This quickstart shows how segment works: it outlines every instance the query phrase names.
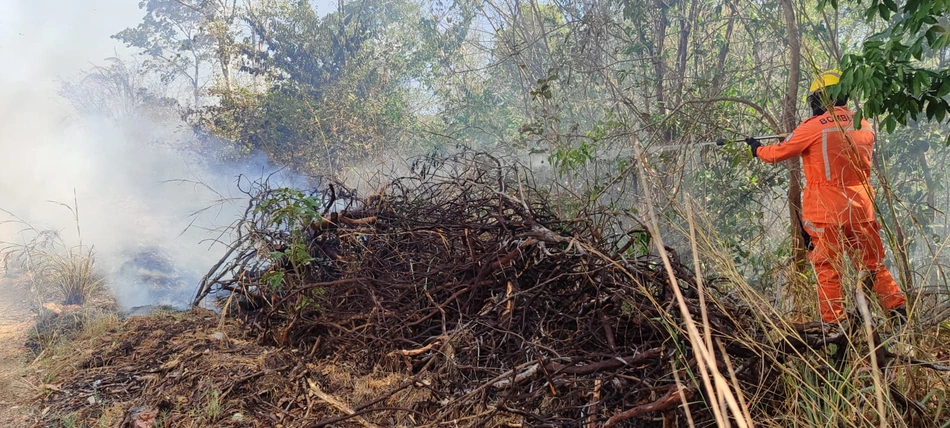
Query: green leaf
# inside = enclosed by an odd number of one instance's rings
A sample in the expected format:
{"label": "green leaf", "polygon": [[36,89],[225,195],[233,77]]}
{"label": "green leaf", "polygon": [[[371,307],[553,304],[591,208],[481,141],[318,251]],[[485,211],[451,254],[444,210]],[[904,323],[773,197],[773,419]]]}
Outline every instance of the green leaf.
{"label": "green leaf", "polygon": [[897,124],[897,120],[892,116],[888,116],[885,120],[884,122],[886,130],[888,134],[893,133],[896,128]]}
{"label": "green leaf", "polygon": [[911,94],[915,96],[920,96],[921,92],[921,76],[919,73],[915,73],[913,76],[910,89]]}
{"label": "green leaf", "polygon": [[939,37],[938,31],[941,27],[934,26],[928,29],[925,34],[925,38],[927,42],[928,46],[933,46],[933,45]]}
{"label": "green leaf", "polygon": [[918,61],[922,59],[923,51],[923,38],[918,38],[911,49],[911,53],[914,58],[918,60]]}
{"label": "green leaf", "polygon": [[[922,109],[922,105],[918,100],[914,99],[909,99],[905,101],[905,106],[906,114],[915,117],[920,113]],[[903,122],[904,115],[900,115],[898,118],[903,125],[904,121]]]}
{"label": "green leaf", "polygon": [[[883,47],[884,42],[880,40],[869,40],[864,42],[864,51],[866,52],[869,50],[875,50],[881,48],[882,45]],[[850,60],[850,55],[848,56],[849,60]],[[845,64],[845,66],[849,65],[850,64]]]}
{"label": "green leaf", "polygon": [[935,94],[936,97],[943,97],[950,94],[950,76],[944,76],[942,80],[938,89]]}
{"label": "green leaf", "polygon": [[934,116],[938,122],[943,122],[946,116],[947,110],[947,105],[945,101],[939,100],[936,104],[935,110],[935,114]]}
{"label": "green leaf", "polygon": [[875,16],[877,13],[877,8],[873,7],[869,7],[865,12],[865,21],[869,23],[873,21],[874,21]]}
{"label": "green leaf", "polygon": [[284,277],[284,271],[270,271],[265,274],[263,279],[267,282],[271,289],[277,289],[283,281]]}
{"label": "green leaf", "polygon": [[842,73],[841,81],[840,82],[843,87],[847,89],[851,89],[854,76],[854,70],[847,70]]}

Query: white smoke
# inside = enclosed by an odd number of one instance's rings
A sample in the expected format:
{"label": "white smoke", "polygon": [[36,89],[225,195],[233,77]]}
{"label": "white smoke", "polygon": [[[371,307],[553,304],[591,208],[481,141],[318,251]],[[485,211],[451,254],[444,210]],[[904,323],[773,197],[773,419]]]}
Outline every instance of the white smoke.
{"label": "white smoke", "polygon": [[[130,58],[130,53],[108,36],[137,23],[142,17],[135,0],[54,1],[0,1],[0,6],[0,57],[7,59],[0,69],[0,206],[36,227],[58,229],[71,245],[78,242],[70,212],[48,200],[72,205],[77,196],[83,244],[94,247],[98,262],[122,307],[156,304],[183,305],[191,297],[198,277],[220,256],[222,247],[206,240],[218,236],[211,230],[231,223],[243,208],[243,201],[216,203],[221,198],[236,197],[235,180],[239,173],[258,178],[275,170],[262,155],[225,167],[196,153],[200,145],[189,127],[183,124],[173,108],[98,106],[101,111],[77,111],[76,104],[87,106],[97,97],[96,86],[82,87],[82,75],[94,66],[120,64],[135,76],[135,60],[105,60],[110,57]],[[155,292],[135,279],[144,277],[166,282],[175,289]],[[0,225],[0,241],[18,241],[17,225]],[[68,99],[60,95],[65,83],[75,87]],[[213,205],[195,221],[192,213]]]}

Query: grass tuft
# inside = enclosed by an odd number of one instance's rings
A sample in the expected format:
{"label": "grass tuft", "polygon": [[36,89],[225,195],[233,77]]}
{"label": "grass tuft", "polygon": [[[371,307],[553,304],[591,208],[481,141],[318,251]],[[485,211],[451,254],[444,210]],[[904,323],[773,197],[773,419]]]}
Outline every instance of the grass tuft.
{"label": "grass tuft", "polygon": [[61,293],[64,305],[81,305],[102,286],[104,278],[96,273],[94,248],[83,245],[78,206],[78,201],[71,205],[59,204],[71,212],[75,224],[78,244],[70,245],[57,230],[39,229],[9,211],[0,209],[12,219],[0,223],[11,223],[21,227],[19,235],[23,240],[19,242],[0,242],[0,252],[4,255],[4,266],[18,268],[28,274],[31,292],[39,300],[51,290]]}

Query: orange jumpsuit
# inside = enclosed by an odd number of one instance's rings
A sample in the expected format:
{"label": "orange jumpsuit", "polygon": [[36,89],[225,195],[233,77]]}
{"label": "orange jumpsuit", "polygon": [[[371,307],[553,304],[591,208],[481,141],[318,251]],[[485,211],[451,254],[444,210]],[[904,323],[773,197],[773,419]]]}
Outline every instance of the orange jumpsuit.
{"label": "orange jumpsuit", "polygon": [[807,185],[804,190],[802,205],[802,221],[815,246],[809,257],[817,275],[819,308],[822,319],[827,322],[837,322],[845,317],[840,280],[844,253],[850,253],[855,267],[874,274],[873,289],[885,311],[901,307],[906,302],[903,294],[883,262],[884,252],[873,205],[874,193],[868,181],[875,136],[866,120],[862,122],[860,131],[853,128],[853,113],[846,107],[835,107],[834,111],[815,116],[803,122],[782,143],[759,147],[755,153],[763,162],[774,163],[800,155]]}

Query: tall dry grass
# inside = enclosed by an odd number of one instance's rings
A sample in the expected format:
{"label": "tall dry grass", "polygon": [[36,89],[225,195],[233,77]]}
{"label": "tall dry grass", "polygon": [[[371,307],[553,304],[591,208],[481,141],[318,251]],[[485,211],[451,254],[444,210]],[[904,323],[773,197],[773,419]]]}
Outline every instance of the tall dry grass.
{"label": "tall dry grass", "polygon": [[[865,296],[858,272],[847,272],[842,280],[845,293],[853,297],[847,302],[851,315],[848,323],[841,327],[813,324],[827,335],[847,338],[842,344],[798,351],[791,341],[800,336],[803,321],[817,319],[817,293],[814,274],[801,279],[786,265],[770,270],[778,277],[765,283],[777,283],[787,288],[778,294],[752,287],[742,275],[732,254],[718,235],[712,221],[692,209],[689,195],[681,193],[675,196],[651,193],[651,189],[663,189],[645,156],[640,156],[640,182],[645,193],[639,212],[644,213],[659,255],[669,271],[660,226],[670,238],[690,246],[701,297],[700,313],[684,319],[685,324],[677,334],[687,338],[699,361],[700,372],[682,380],[705,392],[706,402],[692,402],[685,406],[707,406],[715,413],[718,426],[813,427],[950,427],[950,371],[950,325],[945,321],[950,312],[936,311],[925,305],[910,305],[910,324],[900,329],[889,321],[874,299]],[[737,379],[738,363],[730,361],[716,335],[726,335],[757,354],[770,365],[773,375],[754,384]],[[738,328],[729,332],[716,332],[706,317],[707,307],[720,306],[727,301],[740,303],[752,309],[750,318],[734,320]],[[702,282],[706,275],[718,277],[715,293]],[[907,358],[882,360],[884,349]],[[666,206],[662,223],[653,206]],[[911,362],[926,361],[935,363],[930,369]],[[673,290],[679,292],[674,275],[669,272]],[[681,313],[689,312],[677,293]],[[911,303],[916,290],[905,290]]]}
{"label": "tall dry grass", "polygon": [[[931,314],[918,313],[925,308],[910,306],[910,323],[905,327],[899,327],[890,322],[875,300],[866,296],[858,272],[845,273],[842,283],[847,295],[851,296],[847,303],[850,315],[848,323],[839,327],[829,327],[828,335],[843,334],[847,339],[844,345],[833,345],[807,352],[795,352],[788,339],[799,336],[792,321],[804,314],[817,318],[816,298],[803,299],[793,313],[783,311],[761,291],[749,285],[739,273],[732,256],[718,241],[710,223],[690,210],[688,203],[679,207],[689,226],[678,232],[687,235],[691,244],[697,272],[714,272],[725,279],[724,294],[706,300],[706,305],[716,305],[725,300],[739,301],[755,309],[752,319],[736,320],[749,331],[739,330],[731,333],[744,345],[767,357],[779,373],[777,385],[760,385],[762,395],[743,397],[735,382],[730,383],[736,395],[743,399],[742,416],[750,420],[750,425],[777,427],[806,427],[823,426],[846,427],[950,427],[950,374],[938,367],[949,365],[950,330],[941,323],[918,324],[916,320],[925,318],[932,319]],[[881,361],[882,349],[910,358],[937,363],[938,369],[926,368],[907,362]],[[707,336],[694,341],[693,346],[710,348]],[[707,333],[713,330],[707,322],[697,328]],[[766,341],[761,340],[762,332],[768,332]],[[769,401],[781,396],[781,403]],[[814,285],[815,279],[811,275],[809,283]]]}
{"label": "tall dry grass", "polygon": [[50,229],[39,229],[23,219],[8,211],[0,209],[9,219],[0,223],[19,227],[18,242],[0,242],[0,251],[4,258],[4,265],[9,269],[18,269],[27,275],[32,293],[36,298],[40,299],[51,291],[58,291],[62,296],[64,305],[80,305],[103,285],[103,277],[97,274],[95,267],[95,253],[93,248],[83,244],[78,205],[78,201],[74,199],[73,205],[56,203],[70,212],[75,226],[77,244],[69,244],[59,231]]}

